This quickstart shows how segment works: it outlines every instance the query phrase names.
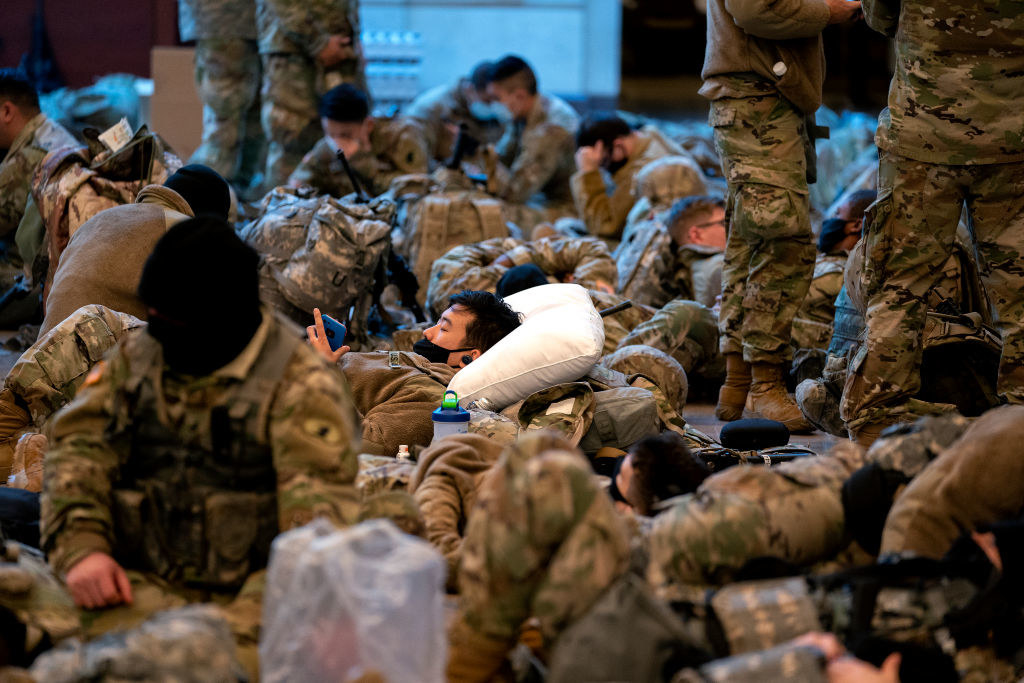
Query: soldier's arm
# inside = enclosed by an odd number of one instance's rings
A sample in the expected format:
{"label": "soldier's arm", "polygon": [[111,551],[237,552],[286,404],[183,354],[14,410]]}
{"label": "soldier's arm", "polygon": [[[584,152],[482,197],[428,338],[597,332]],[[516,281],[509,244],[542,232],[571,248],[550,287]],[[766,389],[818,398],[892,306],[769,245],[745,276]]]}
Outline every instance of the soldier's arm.
{"label": "soldier's arm", "polygon": [[524,203],[540,191],[555,173],[564,156],[572,147],[572,136],[567,130],[558,126],[550,125],[524,136],[522,148],[513,163],[499,190],[501,198],[513,203]]}
{"label": "soldier's arm", "polygon": [[388,153],[389,164],[387,168],[380,169],[377,173],[374,182],[377,194],[385,192],[390,185],[391,181],[402,175],[417,173],[427,173],[430,156],[426,137],[419,126],[410,126],[403,130]]}
{"label": "soldier's arm", "polygon": [[869,27],[891,38],[895,37],[898,27],[901,8],[901,0],[862,0],[862,9],[865,21]]}
{"label": "soldier's arm", "polygon": [[[458,567],[458,560],[462,543],[461,522],[464,516],[462,497],[452,478],[446,474],[437,474],[432,476],[428,475],[417,488],[413,494],[423,516],[426,529],[426,537],[444,556],[448,564],[450,576],[454,577]],[[450,585],[455,583],[449,579]]]}
{"label": "soldier's arm", "polygon": [[571,190],[577,210],[584,222],[589,233],[596,236],[615,239],[621,235],[629,212],[633,205],[634,199],[629,185],[616,186],[610,196],[600,171],[587,171],[574,174],[571,180]]}
{"label": "soldier's arm", "polygon": [[327,366],[309,350],[300,363],[293,364],[285,378],[279,395],[271,406],[269,433],[277,476],[279,523],[281,532],[307,523],[322,515],[338,526],[349,526],[357,521],[359,502],[354,482],[357,473],[360,442],[359,422],[347,384],[339,370]]}
{"label": "soldier's arm", "polygon": [[53,418],[47,434],[52,446],[46,453],[44,465],[45,473],[41,504],[41,546],[57,572],[64,573],[80,560],[94,552],[112,553],[113,544],[113,525],[111,509],[111,489],[119,468],[119,455],[106,436],[117,421],[116,387],[119,377],[125,376],[125,365],[116,351],[106,360],[94,367],[74,400]]}
{"label": "soldier's arm", "polygon": [[45,151],[27,144],[14,155],[4,159],[0,166],[0,236],[11,234],[16,230],[26,209],[32,176],[34,171],[45,155]]}
{"label": "soldier's arm", "polygon": [[490,265],[508,250],[519,246],[521,242],[513,238],[493,238],[482,242],[456,246],[432,264],[428,289],[427,300],[432,309],[439,312],[445,310],[449,296],[465,289],[489,291],[493,291],[505,268]]}
{"label": "soldier's arm", "polygon": [[745,32],[758,37],[773,40],[781,40],[819,36],[830,20],[830,10],[825,0],[777,0],[773,2],[762,0],[725,0],[725,8],[739,27]]}

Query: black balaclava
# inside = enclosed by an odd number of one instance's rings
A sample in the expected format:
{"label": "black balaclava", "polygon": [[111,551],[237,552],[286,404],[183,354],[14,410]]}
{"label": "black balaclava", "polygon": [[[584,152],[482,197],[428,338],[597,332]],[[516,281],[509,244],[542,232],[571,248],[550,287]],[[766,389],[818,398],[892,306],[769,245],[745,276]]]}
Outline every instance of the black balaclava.
{"label": "black balaclava", "polygon": [[206,216],[183,221],[172,227],[156,244],[144,267],[137,294],[149,310],[148,333],[160,342],[166,364],[174,371],[191,375],[205,375],[227,364],[241,353],[252,338],[262,319],[258,290],[258,255],[241,240],[225,221]]}
{"label": "black balaclava", "polygon": [[165,180],[164,185],[179,194],[189,205],[195,216],[207,215],[226,220],[229,214],[231,201],[229,185],[214,169],[198,164],[190,164],[181,168]]}
{"label": "black balaclava", "polygon": [[502,276],[496,286],[496,295],[502,298],[538,286],[549,284],[547,277],[539,267],[532,263],[511,267]]}

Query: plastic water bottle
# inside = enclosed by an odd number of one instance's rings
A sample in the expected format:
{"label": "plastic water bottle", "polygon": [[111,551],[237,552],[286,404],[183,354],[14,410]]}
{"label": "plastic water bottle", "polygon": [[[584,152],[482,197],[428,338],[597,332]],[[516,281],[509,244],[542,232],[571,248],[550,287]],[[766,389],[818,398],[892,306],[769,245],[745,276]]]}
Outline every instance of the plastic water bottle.
{"label": "plastic water bottle", "polygon": [[441,407],[433,411],[432,418],[434,431],[432,442],[451,434],[467,433],[471,417],[470,413],[458,405],[458,398],[456,392],[450,390],[445,392]]}

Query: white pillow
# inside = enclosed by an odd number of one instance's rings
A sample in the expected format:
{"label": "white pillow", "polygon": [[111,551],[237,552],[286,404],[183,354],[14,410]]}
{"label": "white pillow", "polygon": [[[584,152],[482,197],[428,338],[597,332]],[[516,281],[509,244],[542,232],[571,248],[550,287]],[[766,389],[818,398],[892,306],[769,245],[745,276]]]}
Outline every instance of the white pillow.
{"label": "white pillow", "polygon": [[458,372],[450,382],[448,389],[457,392],[461,406],[485,397],[490,403],[492,410],[499,411],[539,390],[564,382],[575,381],[587,373],[600,358],[604,343],[604,329],[602,320],[585,289],[577,284],[552,284],[535,287],[509,296],[505,300],[514,311],[523,314],[523,323],[476,360]]}

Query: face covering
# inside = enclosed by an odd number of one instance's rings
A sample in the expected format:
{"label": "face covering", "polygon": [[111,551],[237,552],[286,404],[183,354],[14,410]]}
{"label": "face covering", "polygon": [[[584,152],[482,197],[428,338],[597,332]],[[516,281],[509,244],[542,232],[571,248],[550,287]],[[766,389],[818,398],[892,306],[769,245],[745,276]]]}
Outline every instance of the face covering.
{"label": "face covering", "polygon": [[606,166],[606,170],[613,175],[619,170],[626,165],[628,158],[624,158],[618,161],[610,160],[609,161]]}
{"label": "face covering", "polygon": [[437,345],[424,338],[413,344],[413,352],[422,356],[432,363],[436,363],[447,364],[450,354],[455,352],[472,350],[475,347],[469,347],[453,349],[447,349]]}
{"label": "face covering", "polygon": [[479,121],[488,122],[502,121],[506,118],[503,114],[503,107],[500,108],[497,106],[483,102],[474,101],[469,106],[471,116]]}

